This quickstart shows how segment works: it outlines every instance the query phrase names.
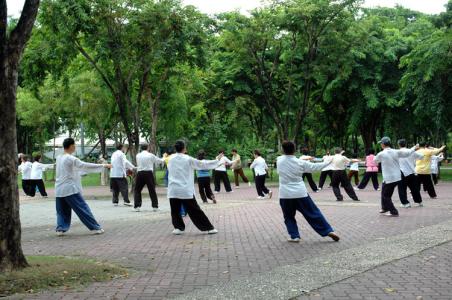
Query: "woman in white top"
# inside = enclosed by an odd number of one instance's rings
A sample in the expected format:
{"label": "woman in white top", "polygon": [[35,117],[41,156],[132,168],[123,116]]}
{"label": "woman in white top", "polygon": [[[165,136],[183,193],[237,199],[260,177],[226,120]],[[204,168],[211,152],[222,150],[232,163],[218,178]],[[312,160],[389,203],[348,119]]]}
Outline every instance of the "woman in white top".
{"label": "woman in white top", "polygon": [[255,158],[253,162],[249,168],[254,169],[255,177],[255,182],[256,188],[258,195],[257,199],[264,199],[267,195],[269,199],[270,198],[272,197],[272,191],[269,190],[265,185],[266,176],[268,167],[266,163],[264,157],[263,159],[259,150],[254,150],[254,156]]}
{"label": "woman in white top", "polygon": [[432,155],[431,158],[431,172],[433,181],[436,186],[438,183],[438,178],[439,168],[438,164],[444,159],[443,153],[439,154],[441,155]]}
{"label": "woman in white top", "polygon": [[20,161],[21,159],[21,164],[20,164],[18,169],[22,176],[22,187],[24,192],[26,196],[30,196],[31,185],[30,180],[31,175],[32,163],[28,161],[28,156],[23,154],[21,154]]}
{"label": "woman in white top", "polygon": [[43,164],[39,161],[41,161],[41,155],[39,154],[34,157],[34,161],[32,165],[30,179],[30,196],[34,198],[36,191],[37,187],[42,197],[47,198],[47,191],[46,193],[44,182],[42,178],[43,174],[43,173],[46,169],[53,168],[54,164]]}
{"label": "woman in white top", "polygon": [[226,191],[227,192],[229,193],[233,191],[232,190],[226,167],[232,164],[232,161],[227,158],[224,154],[224,150],[220,150],[218,155],[216,159],[220,161],[222,164],[214,170],[214,193],[219,193],[221,189],[221,182],[222,180]]}

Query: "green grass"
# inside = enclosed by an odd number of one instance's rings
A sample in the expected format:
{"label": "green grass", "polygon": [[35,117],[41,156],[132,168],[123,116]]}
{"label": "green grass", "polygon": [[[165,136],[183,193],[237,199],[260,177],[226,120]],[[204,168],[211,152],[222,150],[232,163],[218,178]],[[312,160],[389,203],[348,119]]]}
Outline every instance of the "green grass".
{"label": "green grass", "polygon": [[106,281],[117,278],[123,278],[128,276],[127,270],[114,265],[89,259],[53,256],[30,256],[26,258],[31,266],[18,271],[7,272],[0,274],[0,297],[16,294],[30,293],[34,293],[39,291],[57,288],[62,288],[66,289],[79,287],[94,282]]}

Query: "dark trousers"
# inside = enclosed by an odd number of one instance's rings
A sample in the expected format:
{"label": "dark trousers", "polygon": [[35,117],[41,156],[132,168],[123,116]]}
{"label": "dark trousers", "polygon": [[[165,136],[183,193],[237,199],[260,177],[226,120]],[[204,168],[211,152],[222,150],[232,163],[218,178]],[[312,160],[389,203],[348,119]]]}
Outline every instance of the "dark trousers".
{"label": "dark trousers", "polygon": [[437,197],[432,179],[431,174],[417,174],[420,184],[422,184],[424,188],[424,190],[426,190],[430,197],[433,198]]}
{"label": "dark trousers", "polygon": [[31,196],[31,184],[32,186],[31,180],[27,179],[23,179],[22,182],[22,188],[25,194],[25,195],[30,196]]}
{"label": "dark trousers", "polygon": [[255,177],[255,184],[257,192],[259,196],[264,197],[266,193],[267,195],[269,192],[268,188],[265,185],[266,175],[258,175],[256,176]]}
{"label": "dark trousers", "polygon": [[359,183],[359,171],[353,170],[349,170],[348,174],[348,178],[350,182],[353,176],[354,177],[355,185],[358,185]]}
{"label": "dark trousers", "polygon": [[158,208],[158,198],[156,193],[155,186],[154,175],[152,171],[139,171],[136,178],[134,194],[134,207],[137,208],[142,206],[142,196],[141,194],[144,187],[146,185],[149,193],[153,208]]}
{"label": "dark trousers", "polygon": [[340,185],[342,186],[351,199],[355,200],[359,200],[346,174],[346,170],[334,170],[332,176],[332,184],[333,191],[338,201],[342,201],[343,197],[340,190]]}
{"label": "dark trousers", "polygon": [[284,199],[280,199],[280,204],[283,212],[284,220],[287,230],[291,238],[300,238],[300,236],[297,224],[295,217],[297,209],[301,213],[310,225],[319,235],[323,236],[327,236],[330,232],[334,232],[332,228],[316,205],[309,196],[304,198]]}
{"label": "dark trousers", "polygon": [[333,170],[328,170],[326,171],[322,171],[320,175],[319,182],[319,188],[323,188],[325,181],[328,175],[330,179],[330,185],[331,187],[332,175]]}
{"label": "dark trousers", "polygon": [[392,196],[395,188],[399,183],[400,182],[395,182],[387,184],[383,182],[382,185],[381,198],[381,202],[382,210],[386,212],[388,211],[392,214],[394,215],[398,215],[398,212],[394,205],[392,201]]}
{"label": "dark trousers", "polygon": [[311,173],[303,173],[302,177],[303,179],[303,181],[306,177],[308,182],[309,184],[309,185],[313,191],[317,191],[318,189],[316,183],[314,181]]}
{"label": "dark trousers", "polygon": [[36,193],[36,189],[37,187],[40,193],[43,197],[47,196],[47,193],[45,187],[44,181],[41,179],[36,179],[38,180],[32,179],[34,180],[29,180],[30,185],[29,188],[30,194],[28,194],[32,197],[34,197]]}
{"label": "dark trousers", "polygon": [[249,181],[247,177],[245,175],[242,168],[238,169],[233,169],[234,175],[235,186],[239,186],[239,175],[245,183],[248,183]]}
{"label": "dark trousers", "polygon": [[378,172],[365,172],[361,181],[358,186],[359,189],[364,189],[367,185],[370,179],[372,179],[373,186],[376,191],[379,187],[378,176]]}
{"label": "dark trousers", "polygon": [[56,231],[61,231],[65,232],[69,230],[71,223],[71,214],[72,210],[75,212],[83,224],[90,230],[98,230],[102,228],[95,219],[88,205],[80,194],[78,193],[65,197],[56,197],[57,224]]}
{"label": "dark trousers", "polygon": [[113,193],[113,197],[112,202],[116,205],[119,201],[119,194],[120,192],[122,196],[125,203],[130,203],[128,195],[128,182],[126,178],[110,178],[110,186]]}
{"label": "dark trousers", "polygon": [[226,191],[227,192],[233,191],[232,190],[228,176],[227,171],[219,171],[215,170],[214,173],[214,181],[215,191],[218,192],[221,190],[221,182],[222,180]]}
{"label": "dark trousers", "polygon": [[415,174],[411,174],[405,177],[403,173],[400,175],[402,176],[402,180],[398,182],[398,191],[400,200],[402,204],[409,204],[409,201],[407,197],[407,187],[410,189],[413,199],[415,203],[421,203],[422,201],[422,197],[420,193],[420,186],[419,181],[416,175]]}
{"label": "dark trousers", "polygon": [[435,185],[439,184],[438,183],[438,175],[433,173],[432,174],[432,179]]}
{"label": "dark trousers", "polygon": [[214,229],[213,225],[211,223],[205,214],[201,209],[197,203],[194,197],[191,199],[185,199],[171,198],[169,199],[171,208],[172,223],[175,228],[184,231],[185,229],[185,224],[181,215],[181,206],[183,205],[186,212],[194,224],[198,229],[202,231],[206,231]]}
{"label": "dark trousers", "polygon": [[210,177],[198,177],[198,184],[199,192],[203,202],[207,203],[207,199],[214,200],[215,200],[214,194],[213,193],[211,189],[210,182]]}

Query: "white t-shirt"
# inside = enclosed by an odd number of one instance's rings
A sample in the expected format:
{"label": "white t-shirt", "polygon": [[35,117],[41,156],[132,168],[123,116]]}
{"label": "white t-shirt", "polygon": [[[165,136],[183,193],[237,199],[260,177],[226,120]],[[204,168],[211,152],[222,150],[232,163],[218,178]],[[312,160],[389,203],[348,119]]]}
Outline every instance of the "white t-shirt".
{"label": "white t-shirt", "polygon": [[350,170],[353,171],[359,171],[359,162],[352,162],[350,165]]}
{"label": "white t-shirt", "polygon": [[43,171],[45,171],[45,170],[53,167],[55,165],[53,164],[43,164],[39,162],[36,161],[32,163],[32,165],[30,177],[31,180],[37,180],[42,179],[43,175]]}
{"label": "white t-shirt", "polygon": [[19,172],[21,172],[22,176],[22,180],[29,180],[31,176],[32,164],[31,162],[27,161],[26,162],[22,162],[20,166],[19,167]]}
{"label": "white t-shirt", "polygon": [[225,163],[230,164],[233,162],[230,160],[225,156],[223,156],[219,161],[220,163],[224,163],[216,168],[214,169],[217,171],[227,171]]}
{"label": "white t-shirt", "polygon": [[332,163],[331,164],[332,168],[330,168],[334,171],[335,170],[345,170],[347,165],[350,163],[350,159],[349,159],[341,154],[335,154],[333,157]]}
{"label": "white t-shirt", "polygon": [[125,155],[121,150],[117,150],[112,154],[111,159],[112,168],[110,173],[110,177],[113,178],[123,178],[127,176],[126,170],[129,169],[134,169],[134,166],[127,159]]}
{"label": "white t-shirt", "polygon": [[251,169],[254,169],[255,173],[256,176],[265,175],[266,175],[266,169],[268,169],[268,167],[265,161],[265,159],[260,156],[256,157],[253,162],[250,166]]}
{"label": "white t-shirt", "polygon": [[[325,162],[326,161],[331,161],[331,160],[333,156],[329,155],[324,155],[326,156],[323,156],[322,160]],[[332,170],[332,164],[330,163],[320,171],[328,171]]]}
{"label": "white t-shirt", "polygon": [[137,164],[137,169],[139,172],[142,171],[153,171],[155,163],[162,164],[164,163],[164,160],[145,150],[141,152],[136,156]]}
{"label": "white t-shirt", "polygon": [[400,149],[398,150],[390,148],[386,148],[375,156],[374,161],[377,163],[381,163],[382,168],[383,182],[388,184],[391,183],[396,182],[401,180],[401,170],[400,168],[399,159],[404,157],[408,157],[415,151],[415,147],[409,149]]}
{"label": "white t-shirt", "polygon": [[[406,177],[410,175],[415,173],[416,160],[421,159],[423,158],[423,154],[422,154],[418,152],[413,152],[410,156],[406,157],[399,158],[399,161],[400,169],[404,175]],[[408,150],[406,148],[402,148],[400,149],[404,149]]]}
{"label": "white t-shirt", "polygon": [[431,173],[434,174],[438,174],[438,163],[442,161],[444,158],[442,156],[432,155],[431,158]]}

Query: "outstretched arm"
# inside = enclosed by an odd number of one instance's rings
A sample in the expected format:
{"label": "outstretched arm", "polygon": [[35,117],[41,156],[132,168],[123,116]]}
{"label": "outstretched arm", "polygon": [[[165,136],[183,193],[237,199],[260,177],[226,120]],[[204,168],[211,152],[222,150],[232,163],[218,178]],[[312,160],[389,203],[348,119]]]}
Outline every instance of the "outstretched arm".
{"label": "outstretched arm", "polygon": [[201,170],[214,169],[223,164],[223,163],[217,160],[199,160],[192,158],[191,157],[190,163],[193,168],[197,170]]}
{"label": "outstretched arm", "polygon": [[312,172],[321,170],[332,162],[330,161],[332,160],[328,160],[324,162],[320,163],[314,163],[307,161],[303,160],[299,160],[299,164],[302,169],[302,172]]}
{"label": "outstretched arm", "polygon": [[111,165],[107,164],[97,164],[84,162],[77,158],[75,158],[74,163],[74,167],[87,173],[100,173],[105,168],[111,168]]}

